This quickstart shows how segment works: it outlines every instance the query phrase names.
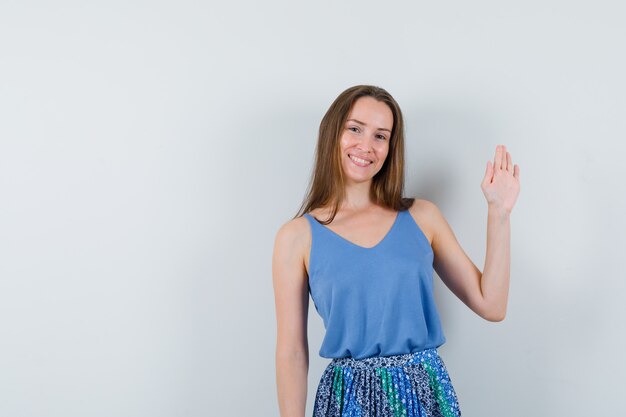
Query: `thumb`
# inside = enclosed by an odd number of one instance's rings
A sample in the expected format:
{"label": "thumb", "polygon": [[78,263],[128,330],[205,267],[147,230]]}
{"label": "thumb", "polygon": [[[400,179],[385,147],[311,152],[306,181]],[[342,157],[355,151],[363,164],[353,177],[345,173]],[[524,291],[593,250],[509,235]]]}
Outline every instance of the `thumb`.
{"label": "thumb", "polygon": [[487,161],[486,169],[482,184],[483,187],[488,185],[491,181],[493,176],[493,167],[491,163],[491,161]]}

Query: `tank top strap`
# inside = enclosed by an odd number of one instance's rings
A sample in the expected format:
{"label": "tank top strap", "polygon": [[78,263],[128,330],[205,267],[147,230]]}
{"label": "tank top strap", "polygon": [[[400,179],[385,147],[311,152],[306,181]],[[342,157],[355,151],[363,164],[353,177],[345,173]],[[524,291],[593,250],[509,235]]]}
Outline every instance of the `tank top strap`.
{"label": "tank top strap", "polygon": [[312,215],[308,213],[304,213],[303,217],[307,218],[311,227],[312,241],[317,245],[322,242],[327,244],[331,242],[325,242],[329,238],[326,234],[326,227],[317,221]]}
{"label": "tank top strap", "polygon": [[304,213],[304,217],[306,217],[311,225],[312,233],[317,234],[318,231],[324,233],[322,232],[331,231],[326,226],[322,224],[314,217],[310,214],[308,213]]}
{"label": "tank top strap", "polygon": [[311,230],[312,234],[315,234],[319,227],[323,227],[312,215],[308,213],[304,213],[303,215],[309,222],[311,226]]}

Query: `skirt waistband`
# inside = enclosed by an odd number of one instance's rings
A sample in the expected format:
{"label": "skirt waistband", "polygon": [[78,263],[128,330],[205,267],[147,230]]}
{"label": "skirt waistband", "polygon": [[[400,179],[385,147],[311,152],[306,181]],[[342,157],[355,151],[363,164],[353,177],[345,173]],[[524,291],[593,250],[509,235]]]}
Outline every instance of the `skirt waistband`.
{"label": "skirt waistband", "polygon": [[376,356],[357,359],[351,357],[333,358],[329,365],[334,366],[348,367],[356,369],[363,369],[385,367],[399,367],[413,364],[417,364],[425,360],[430,360],[438,358],[439,356],[437,348],[428,348],[423,350],[414,352],[388,356]]}

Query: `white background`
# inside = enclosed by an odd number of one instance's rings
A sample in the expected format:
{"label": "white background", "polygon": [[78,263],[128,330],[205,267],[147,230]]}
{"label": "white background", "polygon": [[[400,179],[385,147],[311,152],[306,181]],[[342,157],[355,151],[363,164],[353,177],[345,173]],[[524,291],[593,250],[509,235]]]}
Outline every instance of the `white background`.
{"label": "white background", "polygon": [[[504,143],[521,169],[521,192],[511,218],[511,282],[508,315],[500,324],[484,321],[465,306],[436,278],[436,296],[447,340],[441,349],[465,416],[613,415],[621,410],[626,361],[624,249],[626,102],[626,7],[621,1],[479,1],[465,2],[201,2],[197,1],[1,2],[0,11],[0,416],[278,416],[274,355],[276,330],[270,259],[276,230],[297,212],[309,180],[319,121],[338,93],[355,84],[381,85],[397,99],[405,115],[407,139],[407,195],[429,199],[441,208],[466,252],[482,271],[484,265],[487,211],[480,183],[497,144]],[[328,361],[317,355],[325,329],[310,302],[309,319],[310,363],[307,410],[310,416],[317,382]]]}

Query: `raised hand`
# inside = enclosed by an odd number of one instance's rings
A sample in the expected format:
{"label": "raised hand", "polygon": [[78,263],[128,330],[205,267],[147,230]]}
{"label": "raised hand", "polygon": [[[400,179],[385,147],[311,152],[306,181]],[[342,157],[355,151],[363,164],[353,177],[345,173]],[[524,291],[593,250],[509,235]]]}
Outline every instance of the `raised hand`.
{"label": "raised hand", "polygon": [[520,190],[519,175],[519,166],[512,164],[511,156],[504,145],[497,145],[494,162],[488,161],[485,175],[481,184],[481,188],[486,198],[489,205],[506,211],[510,213],[517,199]]}

